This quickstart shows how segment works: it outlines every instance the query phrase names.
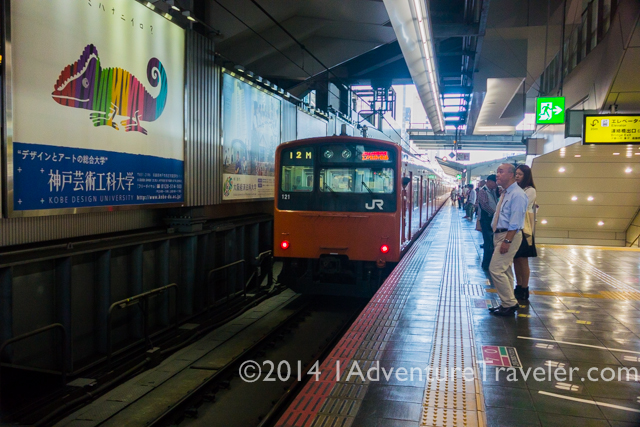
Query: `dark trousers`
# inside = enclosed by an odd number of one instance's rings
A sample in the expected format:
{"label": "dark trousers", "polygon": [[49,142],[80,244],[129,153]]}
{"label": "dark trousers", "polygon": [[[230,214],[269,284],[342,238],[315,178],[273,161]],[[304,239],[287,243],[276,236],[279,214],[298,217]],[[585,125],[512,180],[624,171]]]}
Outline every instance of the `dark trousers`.
{"label": "dark trousers", "polygon": [[483,241],[483,249],[484,251],[482,264],[482,268],[488,269],[491,262],[492,255],[494,251],[493,234],[491,223],[493,218],[491,217],[487,217],[485,212],[483,213],[480,221],[482,231]]}

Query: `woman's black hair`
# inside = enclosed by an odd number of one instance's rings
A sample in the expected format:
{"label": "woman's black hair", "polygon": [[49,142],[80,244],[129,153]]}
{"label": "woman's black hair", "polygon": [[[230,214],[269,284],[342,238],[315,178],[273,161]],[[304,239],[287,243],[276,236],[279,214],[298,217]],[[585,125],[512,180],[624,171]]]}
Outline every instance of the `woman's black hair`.
{"label": "woman's black hair", "polygon": [[533,180],[531,168],[529,166],[525,165],[520,165],[515,169],[520,170],[521,170],[524,176],[522,180],[519,184],[520,187],[524,189],[524,188],[531,187],[535,189],[536,188]]}

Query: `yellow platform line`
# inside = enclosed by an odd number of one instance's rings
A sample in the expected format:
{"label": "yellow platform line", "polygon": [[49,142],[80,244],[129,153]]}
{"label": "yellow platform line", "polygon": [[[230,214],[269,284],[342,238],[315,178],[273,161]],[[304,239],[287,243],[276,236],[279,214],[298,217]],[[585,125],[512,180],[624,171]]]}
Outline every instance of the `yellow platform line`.
{"label": "yellow platform line", "polygon": [[618,247],[596,246],[574,245],[564,245],[542,244],[537,244],[536,247],[543,247],[559,249],[594,249],[608,251],[621,251],[636,252],[640,252],[640,248],[624,247]]}
{"label": "yellow platform line", "polygon": [[[602,299],[611,299],[629,301],[627,300],[640,301],[640,292],[630,292],[608,291],[601,291],[597,294],[587,294],[576,292],[561,292],[539,291],[530,290],[529,294],[539,295],[561,297],[574,297],[579,298]],[[497,289],[486,289],[486,292],[493,293],[497,293]]]}

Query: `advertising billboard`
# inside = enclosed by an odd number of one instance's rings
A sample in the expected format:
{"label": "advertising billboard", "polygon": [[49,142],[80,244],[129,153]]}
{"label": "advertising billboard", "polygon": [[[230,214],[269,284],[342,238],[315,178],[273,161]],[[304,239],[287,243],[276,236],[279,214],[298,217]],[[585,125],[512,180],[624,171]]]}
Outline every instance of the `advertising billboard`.
{"label": "advertising billboard", "polygon": [[223,73],[223,121],[223,201],[259,199],[273,198],[274,184],[275,151],[281,140],[281,99],[272,95],[252,84],[242,81],[227,73]]}
{"label": "advertising billboard", "polygon": [[12,102],[7,104],[7,153],[8,213],[12,216],[29,216],[111,209],[116,206],[181,204],[183,199],[184,151],[184,60],[185,30],[133,0],[76,1],[72,0],[15,0],[10,2],[10,47],[8,80]]}

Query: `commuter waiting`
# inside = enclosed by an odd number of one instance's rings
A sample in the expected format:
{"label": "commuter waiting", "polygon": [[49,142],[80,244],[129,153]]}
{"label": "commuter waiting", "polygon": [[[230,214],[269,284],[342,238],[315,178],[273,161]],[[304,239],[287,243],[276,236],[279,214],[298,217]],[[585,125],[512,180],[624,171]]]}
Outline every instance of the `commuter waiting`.
{"label": "commuter waiting", "polygon": [[479,220],[482,232],[483,240],[483,249],[484,251],[482,265],[482,269],[488,270],[494,249],[493,238],[492,222],[498,201],[499,197],[497,189],[496,175],[489,175],[486,180],[486,184],[481,188],[478,194],[479,216]]}
{"label": "commuter waiting", "polygon": [[522,241],[522,233],[528,201],[526,194],[515,182],[515,165],[504,163],[497,168],[497,181],[504,189],[497,206],[492,223],[492,228],[494,232],[494,250],[489,268],[490,274],[501,301],[500,305],[489,310],[494,314],[500,316],[509,316],[514,314],[519,306],[514,294],[514,279],[512,269],[513,259]]}
{"label": "commuter waiting", "polygon": [[536,191],[530,167],[526,165],[519,165],[516,170],[515,176],[517,184],[523,189],[528,198],[528,203],[523,232],[523,237],[522,242],[514,258],[514,270],[517,284],[514,290],[515,297],[519,300],[529,300],[529,284],[530,270],[528,262],[528,258],[533,257],[537,257],[537,251],[535,245],[534,230],[535,228],[534,211],[536,199]]}
{"label": "commuter waiting", "polygon": [[473,184],[468,184],[467,187],[467,196],[465,208],[466,210],[466,215],[464,218],[468,219],[472,219],[476,201],[476,192],[475,192]]}

